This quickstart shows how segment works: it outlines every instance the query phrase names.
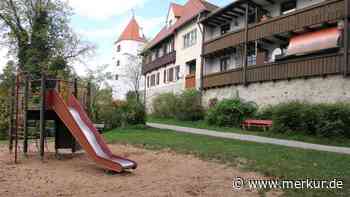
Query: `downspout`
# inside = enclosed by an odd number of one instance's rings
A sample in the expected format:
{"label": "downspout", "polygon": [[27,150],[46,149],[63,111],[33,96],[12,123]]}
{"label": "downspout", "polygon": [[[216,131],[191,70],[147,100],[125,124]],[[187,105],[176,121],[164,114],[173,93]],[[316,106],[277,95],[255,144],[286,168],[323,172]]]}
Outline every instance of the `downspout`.
{"label": "downspout", "polygon": [[248,16],[249,8],[249,4],[247,4],[245,11],[245,31],[244,44],[243,65],[243,82],[246,87],[247,84],[247,62],[248,64],[247,60],[248,40]]}
{"label": "downspout", "polygon": [[201,97],[200,100],[202,107],[203,105],[203,99],[204,83],[203,78],[204,80],[204,55],[203,57],[204,51],[205,33],[205,29],[203,24],[201,27],[200,23],[201,13],[200,13],[197,20],[197,24],[199,29],[202,36],[201,47],[201,60],[200,67],[201,65],[200,72],[200,87],[199,85],[200,97]]}
{"label": "downspout", "polygon": [[345,0],[345,12],[344,29],[344,77],[346,77],[348,76],[349,68],[349,53],[348,55],[349,49],[349,1],[347,0]]}

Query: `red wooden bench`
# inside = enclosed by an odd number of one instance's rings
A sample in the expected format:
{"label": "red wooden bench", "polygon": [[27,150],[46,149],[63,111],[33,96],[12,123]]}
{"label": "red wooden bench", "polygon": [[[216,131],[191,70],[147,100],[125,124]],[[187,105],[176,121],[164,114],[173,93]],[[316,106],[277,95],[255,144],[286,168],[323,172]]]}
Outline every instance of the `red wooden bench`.
{"label": "red wooden bench", "polygon": [[248,129],[253,126],[256,127],[262,128],[266,131],[268,129],[272,127],[273,121],[271,120],[258,120],[252,119],[248,119],[244,121],[243,121],[242,125],[244,129]]}

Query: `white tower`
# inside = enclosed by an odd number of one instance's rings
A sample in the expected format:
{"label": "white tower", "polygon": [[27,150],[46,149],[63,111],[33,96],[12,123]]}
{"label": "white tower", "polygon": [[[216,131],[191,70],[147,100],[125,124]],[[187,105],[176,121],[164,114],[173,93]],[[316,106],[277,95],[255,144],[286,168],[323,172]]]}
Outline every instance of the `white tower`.
{"label": "white tower", "polygon": [[[114,77],[114,79],[109,81],[111,81],[111,85],[113,89],[113,95],[114,99],[126,100],[126,94],[130,91],[135,91],[135,75],[138,69],[141,73],[142,65],[140,61],[136,69],[134,65],[138,63],[134,60],[142,60],[139,58],[139,54],[145,45],[146,41],[139,25],[136,20],[134,15],[114,45],[113,59],[113,63],[109,71]],[[144,81],[143,76],[139,82],[139,90],[142,91],[144,90]]]}

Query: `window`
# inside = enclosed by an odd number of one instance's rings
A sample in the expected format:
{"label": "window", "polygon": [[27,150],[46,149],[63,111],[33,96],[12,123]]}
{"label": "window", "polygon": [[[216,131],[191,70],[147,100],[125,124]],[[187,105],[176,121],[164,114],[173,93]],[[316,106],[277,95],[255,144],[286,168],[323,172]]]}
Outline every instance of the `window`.
{"label": "window", "polygon": [[256,65],[256,57],[257,53],[256,49],[257,49],[256,43],[249,43],[248,45],[247,58],[247,62],[249,66],[254,65]]}
{"label": "window", "polygon": [[176,66],[175,69],[175,79],[176,81],[180,79],[180,66]]}
{"label": "window", "polygon": [[115,75],[115,80],[119,80],[119,75]]}
{"label": "window", "polygon": [[121,52],[121,45],[118,45],[117,48],[117,52]]}
{"label": "window", "polygon": [[192,46],[196,44],[197,42],[197,30],[195,29],[188,33],[183,36],[184,42],[184,48],[187,48]]}
{"label": "window", "polygon": [[117,61],[116,65],[119,66],[120,66],[120,60],[117,60]]}
{"label": "window", "polygon": [[159,85],[160,83],[160,73],[158,71],[156,79],[156,85]]}
{"label": "window", "polygon": [[152,76],[151,74],[151,81],[150,84],[151,82],[151,87],[155,86],[156,84],[156,77],[154,73]]}
{"label": "window", "polygon": [[168,81],[170,82],[174,81],[174,68],[170,68],[168,71]]}
{"label": "window", "polygon": [[231,28],[230,24],[226,24],[224,25],[223,25],[220,27],[221,31],[221,35],[223,35],[229,32]]}
{"label": "window", "polygon": [[230,58],[228,57],[223,57],[225,58],[221,58],[220,61],[220,72],[224,72],[228,70]]}
{"label": "window", "polygon": [[292,0],[285,2],[281,3],[281,14],[287,14],[296,10],[297,3],[296,0]]}
{"label": "window", "polygon": [[167,70],[164,70],[163,73],[163,83],[165,84],[167,81]]}
{"label": "window", "polygon": [[147,80],[147,86],[149,89],[150,85],[150,77],[148,75]]}

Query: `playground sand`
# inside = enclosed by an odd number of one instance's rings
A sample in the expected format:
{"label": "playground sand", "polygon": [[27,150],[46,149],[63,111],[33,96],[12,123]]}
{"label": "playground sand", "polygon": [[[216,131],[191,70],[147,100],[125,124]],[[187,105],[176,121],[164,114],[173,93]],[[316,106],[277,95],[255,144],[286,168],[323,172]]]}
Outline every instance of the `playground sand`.
{"label": "playground sand", "polygon": [[[70,154],[63,156],[60,160],[56,159],[53,153],[47,153],[44,162],[40,161],[36,154],[31,153],[28,158],[20,157],[20,163],[16,165],[12,162],[6,145],[0,145],[0,196],[12,197],[21,196],[49,197],[53,196],[68,197],[66,196],[91,197],[102,197],[106,196],[115,197],[137,197],[141,196],[150,197],[165,197],[218,196],[222,197],[243,196],[259,196],[258,192],[245,189],[238,192],[232,190],[232,181],[233,177],[253,178],[265,178],[260,175],[255,173],[241,171],[235,168],[213,162],[204,161],[189,155],[180,155],[168,150],[158,151],[150,151],[126,145],[109,145],[113,152],[138,162],[139,167],[133,172],[118,174],[112,174],[106,172],[100,168],[83,153],[78,153],[73,156]],[[266,196],[279,196],[282,192],[272,191]],[[54,149],[50,147],[51,151]]]}

